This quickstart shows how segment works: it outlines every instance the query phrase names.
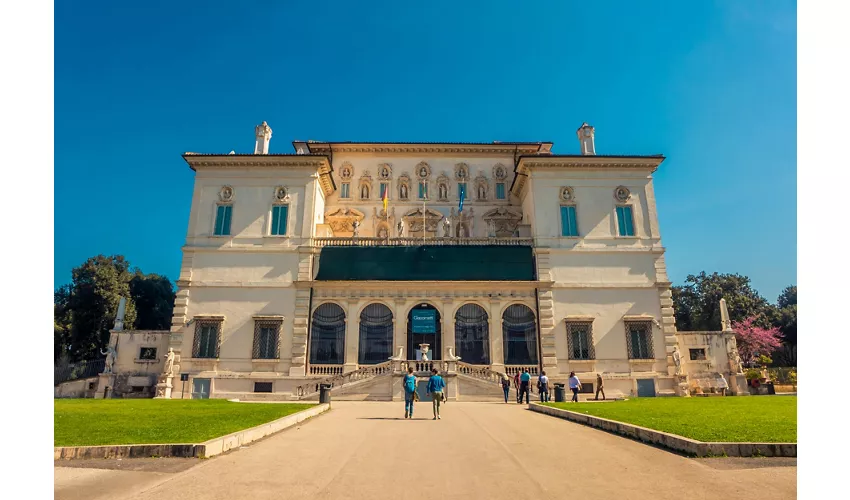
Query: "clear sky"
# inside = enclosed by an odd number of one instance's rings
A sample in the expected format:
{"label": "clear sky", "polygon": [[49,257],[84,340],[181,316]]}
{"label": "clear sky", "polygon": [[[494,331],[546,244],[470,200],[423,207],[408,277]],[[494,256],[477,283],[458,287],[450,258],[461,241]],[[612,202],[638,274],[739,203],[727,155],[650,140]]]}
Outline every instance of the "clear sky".
{"label": "clear sky", "polygon": [[123,254],[140,269],[177,279],[191,202],[193,174],[180,156],[184,152],[253,152],[253,127],[265,119],[273,129],[271,152],[292,152],[291,140],[385,141],[553,141],[555,153],[577,154],[576,128],[585,120],[596,127],[597,154],[665,154],[667,158],[655,175],[655,189],[669,274],[675,284],[700,271],[748,274],[759,292],[773,302],[784,287],[797,282],[796,119],[796,3],[784,1],[479,1],[458,2],[267,2],[160,1],[140,2],[56,2],[55,7],[55,285],[70,282],[70,269],[96,253]]}

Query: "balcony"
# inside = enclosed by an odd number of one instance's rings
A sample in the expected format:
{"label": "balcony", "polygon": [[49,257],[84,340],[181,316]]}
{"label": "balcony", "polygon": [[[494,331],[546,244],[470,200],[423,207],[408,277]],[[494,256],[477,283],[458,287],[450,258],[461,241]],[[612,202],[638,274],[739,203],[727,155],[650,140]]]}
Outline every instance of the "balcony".
{"label": "balcony", "polygon": [[475,238],[431,237],[401,237],[391,238],[369,237],[319,237],[310,239],[313,247],[342,246],[376,247],[387,246],[418,246],[423,245],[438,246],[533,246],[533,237],[483,237]]}

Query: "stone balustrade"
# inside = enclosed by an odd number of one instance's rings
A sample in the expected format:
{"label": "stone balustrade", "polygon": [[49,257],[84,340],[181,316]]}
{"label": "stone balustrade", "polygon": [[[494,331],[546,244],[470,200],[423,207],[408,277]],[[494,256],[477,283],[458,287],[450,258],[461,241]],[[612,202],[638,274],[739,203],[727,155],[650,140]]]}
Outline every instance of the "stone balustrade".
{"label": "stone balustrade", "polygon": [[333,365],[311,364],[309,368],[309,375],[314,376],[318,376],[341,375],[343,372],[343,365]]}
{"label": "stone balustrade", "polygon": [[506,374],[512,377],[519,373],[521,374],[526,369],[530,375],[538,375],[538,367],[535,365],[505,365]]}
{"label": "stone balustrade", "polygon": [[317,237],[311,239],[311,245],[315,247],[334,246],[364,246],[368,247],[383,246],[411,246],[424,244],[438,246],[476,246],[489,245],[512,246],[533,246],[533,238],[519,237],[490,237],[480,238],[430,237],[423,238],[419,237],[402,237],[390,238],[368,237]]}

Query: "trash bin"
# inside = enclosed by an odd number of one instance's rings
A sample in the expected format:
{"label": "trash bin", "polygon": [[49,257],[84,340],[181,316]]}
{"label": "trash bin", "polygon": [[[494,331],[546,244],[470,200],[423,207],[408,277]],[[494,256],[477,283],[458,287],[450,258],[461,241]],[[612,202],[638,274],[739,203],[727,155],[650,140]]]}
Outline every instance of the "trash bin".
{"label": "trash bin", "polygon": [[555,389],[555,402],[565,402],[565,384],[557,383],[554,385]]}
{"label": "trash bin", "polygon": [[320,404],[330,403],[331,395],[331,384],[320,384],[320,396],[319,400]]}

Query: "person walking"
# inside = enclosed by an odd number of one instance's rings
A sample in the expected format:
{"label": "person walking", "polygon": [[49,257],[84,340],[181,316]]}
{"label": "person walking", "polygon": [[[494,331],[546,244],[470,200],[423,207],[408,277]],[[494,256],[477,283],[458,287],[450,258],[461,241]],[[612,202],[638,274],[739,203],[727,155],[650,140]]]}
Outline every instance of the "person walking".
{"label": "person walking", "polygon": [[549,379],[546,375],[545,371],[541,371],[537,384],[541,402],[547,402],[550,400],[549,395]]}
{"label": "person walking", "polygon": [[514,377],[514,384],[516,391],[517,399],[517,403],[521,403],[520,376],[520,372],[516,372],[515,376]]}
{"label": "person walking", "polygon": [[575,372],[570,372],[569,383],[569,387],[573,394],[571,402],[578,402],[578,393],[581,388],[581,384],[578,378],[576,377]]}
{"label": "person walking", "polygon": [[524,392],[527,404],[531,403],[530,402],[529,390],[530,380],[530,375],[527,369],[524,369],[520,377],[520,382],[521,384],[520,389],[519,402],[522,403],[522,396]]}
{"label": "person walking", "polygon": [[409,366],[408,372],[404,377],[403,382],[403,386],[405,394],[405,419],[413,418],[414,401],[416,392],[416,378],[414,374],[414,368]]}
{"label": "person walking", "polygon": [[595,400],[598,400],[599,393],[601,392],[603,396],[603,400],[605,400],[606,399],[603,386],[603,380],[601,376],[601,374],[597,373],[597,378],[596,380],[597,384],[597,388],[595,398]]}
{"label": "person walking", "polygon": [[503,375],[501,379],[501,386],[503,390],[504,394],[505,403],[508,403],[509,392],[511,387],[511,384],[510,379],[506,376],[508,375]]}
{"label": "person walking", "polygon": [[440,404],[444,399],[444,389],[446,386],[444,381],[440,375],[438,375],[438,370],[433,367],[431,377],[430,377],[427,388],[427,393],[431,394],[433,407],[434,420],[441,419],[440,414]]}

